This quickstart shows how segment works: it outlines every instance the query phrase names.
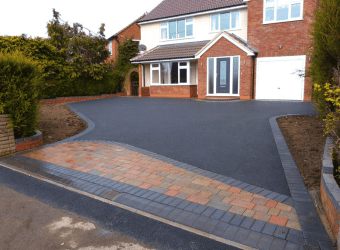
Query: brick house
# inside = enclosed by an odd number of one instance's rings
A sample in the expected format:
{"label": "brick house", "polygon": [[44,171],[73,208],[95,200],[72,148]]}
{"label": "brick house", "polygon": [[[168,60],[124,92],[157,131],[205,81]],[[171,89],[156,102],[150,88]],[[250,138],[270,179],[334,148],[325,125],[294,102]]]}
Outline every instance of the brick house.
{"label": "brick house", "polygon": [[129,38],[132,36],[134,41],[139,42],[141,38],[141,36],[140,27],[137,22],[142,19],[145,15],[144,13],[143,15],[121,30],[107,39],[110,41],[106,48],[110,51],[110,57],[107,59],[115,61],[118,55],[118,45],[122,42],[123,42],[125,38]]}
{"label": "brick house", "polygon": [[140,96],[150,95],[152,97],[177,97],[262,99],[285,100],[311,100],[311,88],[310,79],[302,77],[309,65],[310,60],[306,53],[309,35],[308,30],[312,20],[309,14],[314,12],[317,4],[312,0],[205,0],[165,0],[148,14],[137,22],[141,29],[141,39],[140,43],[146,46],[146,50],[131,60],[132,63],[140,65]]}

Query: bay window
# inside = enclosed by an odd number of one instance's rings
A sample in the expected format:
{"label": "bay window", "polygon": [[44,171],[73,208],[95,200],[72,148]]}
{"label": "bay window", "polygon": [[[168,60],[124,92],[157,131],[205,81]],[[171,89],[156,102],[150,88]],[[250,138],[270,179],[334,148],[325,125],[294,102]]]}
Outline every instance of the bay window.
{"label": "bay window", "polygon": [[157,63],[151,64],[151,83],[154,84],[190,84],[190,62],[164,62],[162,63]]}
{"label": "bay window", "polygon": [[211,15],[211,31],[229,30],[232,29],[239,29],[240,27],[240,12],[238,11],[232,11],[234,12],[230,12],[219,14],[217,14]]}
{"label": "bay window", "polygon": [[264,0],[264,23],[284,22],[287,21],[301,20],[302,19],[303,7],[303,0]]}
{"label": "bay window", "polygon": [[162,40],[171,39],[175,39],[189,37],[193,36],[193,18],[190,18],[186,19],[161,23],[161,38]]}

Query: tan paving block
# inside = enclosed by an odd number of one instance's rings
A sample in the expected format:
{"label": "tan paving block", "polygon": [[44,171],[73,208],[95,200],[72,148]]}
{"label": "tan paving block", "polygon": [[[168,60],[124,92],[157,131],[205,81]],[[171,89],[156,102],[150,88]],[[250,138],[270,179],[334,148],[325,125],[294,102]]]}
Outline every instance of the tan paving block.
{"label": "tan paving block", "polygon": [[253,210],[257,212],[267,213],[268,212],[270,208],[266,206],[256,204],[258,205],[254,206]]}
{"label": "tan paving block", "polygon": [[119,181],[125,177],[122,176],[116,176],[112,178],[110,179],[112,180]]}
{"label": "tan paving block", "polygon": [[211,183],[209,186],[209,187],[214,188],[215,188],[221,184]]}
{"label": "tan paving block", "polygon": [[210,199],[208,198],[213,194],[210,192],[203,191],[199,192],[196,196],[201,197],[206,199]]}
{"label": "tan paving block", "polygon": [[262,199],[266,199],[266,197],[256,194],[253,194],[253,198],[254,197]]}
{"label": "tan paving block", "polygon": [[190,182],[185,180],[186,181],[182,180],[176,180],[172,183],[175,185],[183,186],[183,187],[191,185],[191,183]]}
{"label": "tan paving block", "polygon": [[204,191],[210,192],[214,194],[216,194],[220,192],[221,191],[217,189],[204,186],[203,185],[200,189],[199,187],[199,190]]}
{"label": "tan paving block", "polygon": [[184,200],[188,198],[190,195],[189,195],[185,193],[180,192],[180,193],[175,196],[176,197],[181,199],[185,199]]}
{"label": "tan paving block", "polygon": [[229,197],[233,194],[233,193],[223,190],[217,193],[217,194],[222,196]]}
{"label": "tan paving block", "polygon": [[183,187],[180,191],[182,192],[193,196],[200,192],[200,190],[191,189],[191,188],[184,187],[184,189]]}
{"label": "tan paving block", "polygon": [[228,189],[228,192],[237,193],[239,193],[243,190],[236,187],[232,187]]}
{"label": "tan paving block", "polygon": [[281,203],[278,203],[276,207],[278,209],[283,210],[289,212],[292,210],[292,207],[289,206]]}
{"label": "tan paving block", "polygon": [[211,200],[200,197],[194,196],[189,196],[186,200],[196,203],[200,204],[205,205]]}
{"label": "tan paving block", "polygon": [[224,184],[220,184],[220,185],[216,187],[218,189],[228,191],[226,190],[230,189],[231,186]]}
{"label": "tan paving block", "polygon": [[255,212],[256,211],[250,210],[247,209],[243,214],[243,216],[250,217],[250,218],[254,216]]}
{"label": "tan paving block", "polygon": [[251,210],[256,206],[254,205],[256,204],[252,203],[249,202],[236,199],[233,199],[230,203],[231,205],[245,208],[249,210]]}
{"label": "tan paving block", "polygon": [[280,217],[283,217],[288,219],[297,221],[298,219],[297,214],[293,212],[289,212],[282,210],[281,210],[279,214]]}
{"label": "tan paving block", "polygon": [[278,215],[280,212],[280,210],[275,208],[270,208],[268,212],[267,213],[271,215]]}
{"label": "tan paving block", "polygon": [[233,206],[227,211],[235,214],[237,214],[242,215],[246,210],[247,209],[235,206]]}
{"label": "tan paving block", "polygon": [[196,184],[207,187],[211,184],[211,181],[205,181],[200,179],[196,179],[191,182],[194,184]]}
{"label": "tan paving block", "polygon": [[152,185],[147,183],[145,183],[141,184],[139,187],[138,185],[139,188],[148,189],[151,187],[152,187]]}
{"label": "tan paving block", "polygon": [[261,212],[256,212],[252,218],[263,221],[268,222],[271,216],[271,215]]}
{"label": "tan paving block", "polygon": [[163,194],[174,197],[175,196],[179,194],[179,191],[175,190],[170,190],[165,193]]}
{"label": "tan paving block", "polygon": [[246,196],[239,194],[235,193],[232,193],[231,197],[230,195],[230,198],[240,200],[247,202],[251,202],[253,199],[254,198],[250,196]]}
{"label": "tan paving block", "polygon": [[272,200],[268,200],[268,203],[267,201],[266,206],[273,208],[275,208],[277,206],[278,202]]}
{"label": "tan paving block", "polygon": [[167,183],[163,182],[162,184],[158,185],[159,187],[168,189],[171,185],[172,187],[172,184],[171,183]]}
{"label": "tan paving block", "polygon": [[179,190],[183,188],[183,186],[175,185],[173,185],[168,188],[171,190]]}
{"label": "tan paving block", "polygon": [[142,182],[134,180],[130,180],[130,181],[125,182],[130,185],[136,186],[137,187],[143,184]]}
{"label": "tan paving block", "polygon": [[301,227],[298,221],[290,220],[289,219],[286,225],[286,227],[291,228],[296,230],[300,230],[301,232]]}

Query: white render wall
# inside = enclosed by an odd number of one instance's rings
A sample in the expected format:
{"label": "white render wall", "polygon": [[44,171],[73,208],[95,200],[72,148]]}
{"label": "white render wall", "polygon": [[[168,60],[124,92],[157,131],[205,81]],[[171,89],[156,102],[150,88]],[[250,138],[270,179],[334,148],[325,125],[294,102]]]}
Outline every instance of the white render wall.
{"label": "white render wall", "polygon": [[[148,24],[141,24],[141,40],[140,44],[146,45],[148,51],[149,50],[159,45],[193,42],[197,41],[210,40],[214,38],[219,32],[211,32],[211,14],[206,14],[204,15],[200,15],[193,17],[194,21],[194,36],[189,38],[175,39],[168,40],[164,41],[161,40],[161,22],[152,23]],[[232,30],[228,31],[237,35],[243,39],[247,41],[247,16],[248,8],[238,10],[240,11],[240,29],[236,30]],[[179,20],[184,18],[178,18]]]}

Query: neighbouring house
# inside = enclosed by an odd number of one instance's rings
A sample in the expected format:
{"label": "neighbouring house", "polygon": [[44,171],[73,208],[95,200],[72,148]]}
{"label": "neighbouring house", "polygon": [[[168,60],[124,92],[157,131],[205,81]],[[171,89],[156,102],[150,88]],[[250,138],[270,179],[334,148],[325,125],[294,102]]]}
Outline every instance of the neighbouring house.
{"label": "neighbouring house", "polygon": [[309,36],[308,32],[312,19],[310,15],[316,8],[316,1],[312,0],[170,0],[165,0],[148,14],[137,22],[141,29],[141,39],[140,44],[145,45],[146,50],[131,60],[132,64],[139,64],[140,77],[139,90],[139,96],[164,97],[179,97],[255,99],[291,100],[311,101],[311,80],[307,77],[301,77],[309,66],[310,59],[306,52],[309,41]]}
{"label": "neighbouring house", "polygon": [[109,42],[107,46],[107,48],[110,52],[110,56],[107,60],[113,60],[113,62],[115,61],[118,55],[118,45],[124,41],[124,39],[128,38],[133,37],[133,41],[135,41],[139,44],[141,37],[140,27],[138,23],[137,22],[141,20],[145,15],[144,13],[143,15],[121,30],[110,37],[108,38]]}

